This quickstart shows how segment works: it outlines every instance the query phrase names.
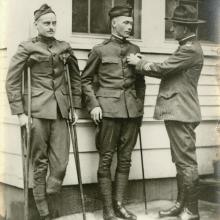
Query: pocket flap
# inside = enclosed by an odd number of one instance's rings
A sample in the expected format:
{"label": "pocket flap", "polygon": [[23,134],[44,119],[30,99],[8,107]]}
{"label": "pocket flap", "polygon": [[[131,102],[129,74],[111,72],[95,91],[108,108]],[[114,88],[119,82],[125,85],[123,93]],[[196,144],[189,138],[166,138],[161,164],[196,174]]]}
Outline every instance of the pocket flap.
{"label": "pocket flap", "polygon": [[33,61],[38,62],[48,62],[49,60],[49,56],[41,55],[31,55],[29,58],[29,59],[32,63]]}
{"label": "pocket flap", "polygon": [[121,91],[119,90],[98,90],[96,94],[97,97],[104,97],[109,98],[107,97],[112,98],[112,97],[115,98],[120,98],[121,94]]}
{"label": "pocket flap", "polygon": [[175,91],[170,91],[172,92],[164,92],[159,94],[159,97],[161,97],[165,99],[170,99],[177,95],[179,93]]}
{"label": "pocket flap", "polygon": [[115,57],[103,57],[102,59],[102,63],[115,63],[115,64],[119,63],[119,58]]}
{"label": "pocket flap", "polygon": [[[32,97],[37,96],[38,96],[44,93],[44,90],[36,89],[32,89],[31,94]],[[24,92],[25,95],[28,95],[28,91],[26,89]]]}

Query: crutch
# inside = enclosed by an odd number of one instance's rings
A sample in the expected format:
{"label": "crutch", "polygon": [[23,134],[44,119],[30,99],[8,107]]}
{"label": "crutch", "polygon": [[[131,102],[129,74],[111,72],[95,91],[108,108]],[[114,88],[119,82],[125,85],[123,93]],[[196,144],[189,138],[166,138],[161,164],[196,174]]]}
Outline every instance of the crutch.
{"label": "crutch", "polygon": [[[22,153],[23,174],[24,184],[24,204],[25,202],[24,209],[24,220],[28,220],[29,216],[29,161],[30,157],[31,139],[31,72],[30,67],[27,67],[27,73],[26,71],[27,76],[27,80],[28,98],[28,124],[22,127],[21,127]],[[24,79],[25,77],[23,72],[22,77],[22,96],[24,93],[24,83],[25,81]]]}
{"label": "crutch", "polygon": [[81,202],[82,206],[83,216],[83,220],[86,220],[86,218],[85,203],[84,196],[82,182],[81,172],[79,155],[78,148],[78,144],[76,126],[74,121],[73,123],[74,116],[74,112],[75,112],[73,104],[72,90],[71,87],[70,77],[68,64],[66,63],[66,59],[64,59],[65,71],[69,95],[70,109],[71,118],[68,119],[68,125],[70,133],[71,140],[73,148],[73,150],[75,161],[76,168],[78,181],[80,189]]}
{"label": "crutch", "polygon": [[143,190],[144,198],[145,210],[145,214],[147,214],[147,202],[146,193],[145,178],[144,165],[143,152],[142,141],[141,128],[139,128],[139,134],[140,150],[141,158],[142,174],[142,178]]}

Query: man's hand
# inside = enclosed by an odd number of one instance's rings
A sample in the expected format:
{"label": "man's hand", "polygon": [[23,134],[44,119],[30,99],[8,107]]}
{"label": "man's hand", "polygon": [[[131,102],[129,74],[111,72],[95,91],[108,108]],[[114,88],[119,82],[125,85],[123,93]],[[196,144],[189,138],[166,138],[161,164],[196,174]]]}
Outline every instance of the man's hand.
{"label": "man's hand", "polygon": [[136,54],[129,54],[131,55],[127,56],[127,60],[128,64],[133,65],[137,65],[137,63],[141,60],[142,56],[142,55],[138,53]]}
{"label": "man's hand", "polygon": [[18,115],[19,124],[22,128],[22,126],[26,126],[27,128],[28,122],[28,116],[23,113]]}
{"label": "man's hand", "polygon": [[96,107],[92,109],[90,113],[92,119],[96,125],[102,120],[102,109],[100,107]]}
{"label": "man's hand", "polygon": [[73,117],[75,118],[72,118],[71,111],[69,113],[69,117],[71,120],[71,122],[74,126],[76,124],[79,118],[78,119],[78,115],[75,109],[73,111]]}
{"label": "man's hand", "polygon": [[59,56],[61,60],[62,60],[64,64],[66,64],[68,59],[70,55],[70,53],[66,52],[62,52],[64,53],[60,54],[60,56]]}

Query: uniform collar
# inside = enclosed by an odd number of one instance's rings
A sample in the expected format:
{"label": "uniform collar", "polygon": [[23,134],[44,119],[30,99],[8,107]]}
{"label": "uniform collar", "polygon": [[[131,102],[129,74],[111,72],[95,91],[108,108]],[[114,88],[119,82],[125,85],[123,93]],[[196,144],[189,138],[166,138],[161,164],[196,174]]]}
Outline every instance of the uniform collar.
{"label": "uniform collar", "polygon": [[196,35],[194,34],[191,35],[186,37],[180,40],[179,43],[180,46],[186,44],[186,42],[192,40],[196,38]]}
{"label": "uniform collar", "polygon": [[42,42],[46,44],[52,44],[56,39],[53,37],[51,37],[51,38],[40,35],[39,34],[36,38],[36,40]]}
{"label": "uniform collar", "polygon": [[119,43],[125,43],[129,41],[125,38],[119,36],[115,34],[112,34],[111,36],[111,40],[116,42]]}

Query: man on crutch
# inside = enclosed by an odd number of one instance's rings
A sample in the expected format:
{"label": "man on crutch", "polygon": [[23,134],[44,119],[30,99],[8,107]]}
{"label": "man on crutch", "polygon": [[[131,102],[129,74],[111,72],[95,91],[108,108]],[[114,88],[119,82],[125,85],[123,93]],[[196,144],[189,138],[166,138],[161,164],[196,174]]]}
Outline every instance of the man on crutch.
{"label": "man on crutch", "polygon": [[[34,12],[35,25],[38,32],[38,36],[31,39],[20,44],[16,53],[11,60],[6,81],[6,88],[12,114],[18,116],[20,126],[26,125],[28,121],[27,112],[27,85],[24,86],[24,97],[22,97],[22,73],[25,69],[27,62],[31,61],[31,114],[32,118],[31,131],[31,156],[33,168],[33,193],[37,208],[40,215],[41,219],[47,220],[51,219],[48,207],[47,195],[51,195],[59,192],[64,178],[69,156],[69,134],[66,120],[68,117],[70,108],[64,70],[64,64],[62,58],[64,53],[68,58],[67,62],[69,69],[73,98],[73,103],[75,108],[79,108],[81,104],[81,91],[80,76],[77,61],[69,44],[63,41],[59,41],[54,38],[56,27],[56,14],[48,5],[44,4],[39,9]],[[48,178],[46,178],[48,167],[50,171]]]}
{"label": "man on crutch", "polygon": [[[82,74],[82,86],[87,106],[93,120],[97,126],[96,144],[99,152],[99,165],[97,174],[103,203],[103,216],[104,220],[117,220],[116,216],[123,219],[135,220],[136,216],[131,212],[125,208],[123,202],[126,191],[131,163],[131,155],[137,140],[138,133],[143,114],[143,108],[145,93],[145,84],[143,76],[135,76],[135,68],[128,66],[127,59],[127,55],[139,53],[139,47],[131,43],[126,39],[131,35],[133,23],[132,12],[132,8],[125,6],[116,6],[110,10],[109,14],[111,25],[111,37],[101,44],[94,47],[89,56],[87,64]],[[115,175],[115,192],[112,198],[112,183],[110,170],[113,154],[117,148],[117,167]],[[97,90],[94,90],[93,81],[98,78],[97,86]]]}

